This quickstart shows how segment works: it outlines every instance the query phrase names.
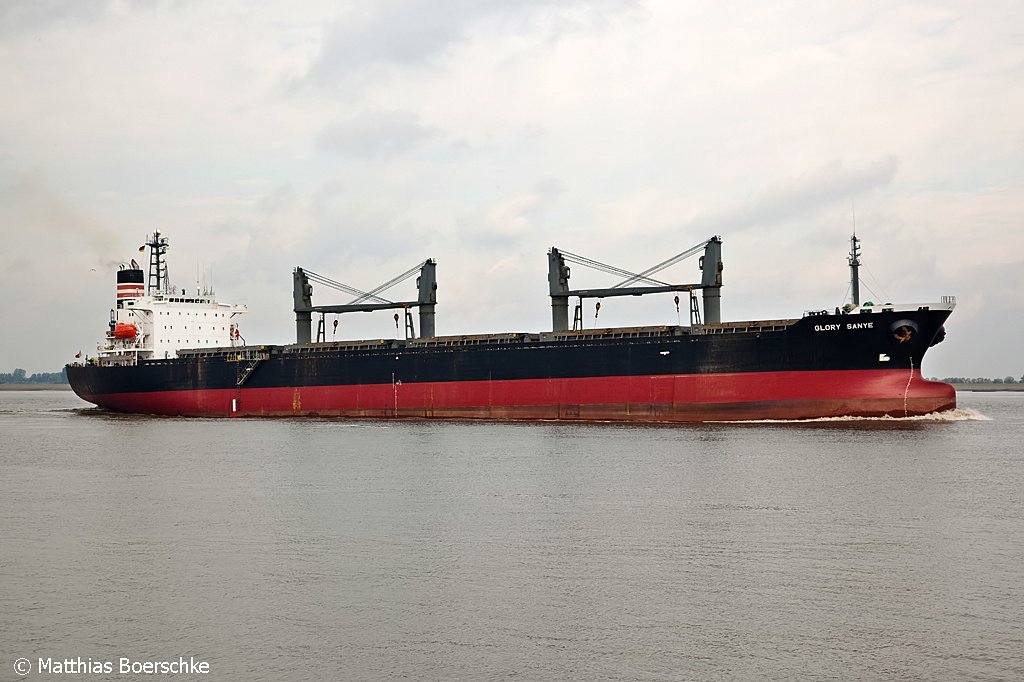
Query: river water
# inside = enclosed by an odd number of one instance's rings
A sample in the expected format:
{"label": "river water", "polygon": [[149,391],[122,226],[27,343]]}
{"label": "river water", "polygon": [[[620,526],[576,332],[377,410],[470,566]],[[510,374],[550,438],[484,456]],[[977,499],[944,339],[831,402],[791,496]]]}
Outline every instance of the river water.
{"label": "river water", "polygon": [[[1024,680],[1024,393],[960,394],[960,410],[941,418],[665,426],[599,424],[180,419],[114,415],[89,408],[70,392],[0,393],[0,680],[50,678],[54,668],[111,664],[112,672],[80,672],[75,679],[365,680],[394,678],[487,680],[837,679]],[[119,665],[180,661],[206,661],[210,674],[121,675]],[[32,669],[24,679],[13,669],[21,657]]]}

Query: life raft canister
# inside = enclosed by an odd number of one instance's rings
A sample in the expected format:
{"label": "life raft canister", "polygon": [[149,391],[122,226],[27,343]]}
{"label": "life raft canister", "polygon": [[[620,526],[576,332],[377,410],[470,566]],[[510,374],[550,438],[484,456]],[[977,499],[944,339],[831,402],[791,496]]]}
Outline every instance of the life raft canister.
{"label": "life raft canister", "polygon": [[117,323],[113,331],[114,338],[121,339],[132,339],[136,338],[138,331],[134,324]]}

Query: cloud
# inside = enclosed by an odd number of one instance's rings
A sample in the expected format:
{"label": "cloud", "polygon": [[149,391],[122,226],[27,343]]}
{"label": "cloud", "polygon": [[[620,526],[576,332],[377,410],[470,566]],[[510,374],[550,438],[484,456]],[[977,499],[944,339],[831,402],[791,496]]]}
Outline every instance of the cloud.
{"label": "cloud", "polygon": [[320,151],[344,157],[371,158],[389,157],[409,152],[437,137],[439,131],[421,123],[415,114],[405,111],[372,111],[362,110],[349,118],[331,124],[321,131],[317,139],[317,147]]}
{"label": "cloud", "polygon": [[634,7],[635,3],[627,0],[521,0],[513,4],[494,3],[490,0],[445,0],[435,3],[424,3],[413,0],[379,0],[361,4],[336,18],[328,27],[319,58],[310,70],[309,79],[323,84],[336,83],[341,79],[362,74],[372,67],[387,66],[419,68],[432,64],[449,50],[470,40],[472,32],[483,23],[502,33],[527,33],[535,31],[545,18],[555,17],[555,21],[547,23],[548,31],[556,35],[572,30],[587,20],[579,12],[600,16],[604,12],[615,12]]}
{"label": "cloud", "polygon": [[501,250],[513,245],[523,245],[527,237],[543,238],[538,232],[539,220],[546,211],[553,207],[563,192],[562,182],[552,178],[537,183],[527,191],[500,200],[492,204],[477,208],[461,218],[459,222],[460,234],[465,241],[479,248]]}
{"label": "cloud", "polygon": [[1024,372],[1024,362],[1020,355],[1020,337],[1010,329],[1010,325],[1024,316],[1024,302],[1017,292],[1024,290],[1024,260],[966,268],[955,277],[962,295],[958,296],[958,306],[946,324],[948,334],[944,342],[934,348],[925,360],[925,370],[928,375],[948,376],[955,375],[1001,377],[1010,374],[1019,378]]}
{"label": "cloud", "polygon": [[122,243],[115,231],[51,186],[46,180],[35,174],[22,173],[0,177],[0,222],[5,243],[5,252],[10,255],[19,254],[21,246],[27,246],[42,238],[48,239],[51,252],[80,255],[83,251],[93,257],[96,264],[107,266],[118,263],[117,257]]}
{"label": "cloud", "polygon": [[62,23],[71,24],[96,20],[106,14],[107,8],[105,2],[81,2],[77,0],[5,0],[0,6],[0,37],[30,34]]}
{"label": "cloud", "polygon": [[898,158],[891,155],[848,169],[841,161],[835,160],[793,178],[776,181],[750,200],[736,207],[696,216],[687,226],[690,231],[717,233],[727,228],[732,235],[752,228],[773,225],[799,218],[838,201],[849,201],[867,192],[889,185],[895,177],[899,166]]}
{"label": "cloud", "polygon": [[[1024,140],[1017,112],[1024,109],[1024,43],[1011,32],[1020,4],[1006,0],[924,7],[917,2],[748,5],[612,0],[440,1],[193,3],[8,1],[0,4],[0,90],[10,94],[0,112],[0,289],[19,288],[26,263],[57,262],[67,272],[96,267],[97,259],[131,257],[140,237],[157,226],[171,237],[174,283],[189,285],[194,261],[214,266],[224,300],[248,300],[247,337],[273,342],[291,339],[290,269],[300,264],[358,286],[371,286],[429,256],[437,259],[443,301],[438,330],[475,332],[548,326],[545,249],[554,245],[636,271],[718,232],[726,241],[726,316],[733,319],[792,315],[840,303],[847,284],[845,258],[854,202],[867,265],[894,300],[918,300],[953,292],[966,302],[949,324],[949,360],[967,362],[970,350],[956,344],[958,318],[987,319],[1008,339],[1024,333],[1016,319],[1002,318],[966,268],[1011,263],[1024,248]],[[84,280],[65,326],[90,340],[103,325],[111,289],[105,272],[94,290]],[[607,302],[600,319],[627,324],[675,323],[672,299]],[[21,365],[52,369],[52,350],[10,333],[0,336],[0,353]],[[39,281],[30,310],[66,307],[67,282]],[[386,314],[381,328],[344,322],[352,334],[394,333]],[[690,282],[697,266],[688,261],[666,277]],[[1024,294],[1007,288],[1001,307],[1011,310]],[[580,272],[579,285],[608,282]],[[1006,358],[984,358],[1004,374]]]}

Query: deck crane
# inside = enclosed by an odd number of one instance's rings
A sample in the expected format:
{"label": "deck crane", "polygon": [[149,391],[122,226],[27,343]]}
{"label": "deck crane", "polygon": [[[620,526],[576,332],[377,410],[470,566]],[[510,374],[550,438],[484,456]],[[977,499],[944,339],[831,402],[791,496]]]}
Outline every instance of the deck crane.
{"label": "deck crane", "polygon": [[[436,261],[429,259],[369,291],[363,291],[300,267],[296,267],[293,273],[293,288],[294,310],[296,317],[296,341],[300,344],[311,343],[311,331],[312,315],[318,312],[321,316],[318,327],[317,342],[325,340],[324,315],[331,313],[366,312],[389,309],[401,309],[405,311],[406,338],[415,338],[416,334],[410,308],[419,307],[420,337],[431,337],[435,335],[436,275]],[[355,296],[349,304],[316,306],[312,304],[312,282]],[[418,298],[414,301],[390,301],[379,294],[417,275]]]}
{"label": "deck crane", "polygon": [[[707,240],[653,266],[639,273],[635,273],[553,247],[548,251],[549,273],[549,287],[552,309],[552,328],[555,332],[568,330],[568,303],[570,297],[579,297],[580,303],[577,307],[576,324],[582,326],[581,299],[621,296],[639,296],[647,294],[676,291],[690,293],[691,326],[701,325],[699,310],[694,293],[697,289],[703,291],[704,321],[707,325],[721,323],[720,294],[722,283],[721,237],[713,236]],[[567,262],[581,265],[626,278],[609,288],[573,290],[569,288],[570,269]],[[698,263],[703,275],[700,283],[673,284],[654,279],[653,275],[701,251],[705,252]]]}

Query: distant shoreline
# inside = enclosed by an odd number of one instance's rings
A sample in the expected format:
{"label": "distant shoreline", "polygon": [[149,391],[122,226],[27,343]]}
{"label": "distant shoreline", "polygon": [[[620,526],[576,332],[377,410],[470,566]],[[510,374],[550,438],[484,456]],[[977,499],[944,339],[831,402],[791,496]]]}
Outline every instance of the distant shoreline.
{"label": "distant shoreline", "polygon": [[71,390],[70,385],[59,383],[55,384],[45,383],[26,383],[22,384],[10,383],[2,383],[0,386],[0,391],[44,391],[67,390]]}
{"label": "distant shoreline", "polygon": [[1015,384],[997,384],[993,383],[977,384],[957,384],[952,384],[958,392],[984,392],[1007,391],[1015,392],[1024,391],[1024,384],[1019,383]]}

